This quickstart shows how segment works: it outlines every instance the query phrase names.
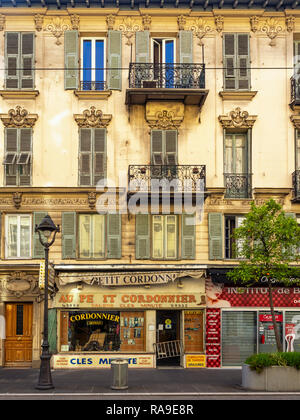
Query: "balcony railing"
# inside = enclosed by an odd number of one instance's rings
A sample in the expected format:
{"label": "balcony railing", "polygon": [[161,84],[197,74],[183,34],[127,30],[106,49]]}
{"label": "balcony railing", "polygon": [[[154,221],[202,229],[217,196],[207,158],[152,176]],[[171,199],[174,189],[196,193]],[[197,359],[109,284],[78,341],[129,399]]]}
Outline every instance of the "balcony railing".
{"label": "balcony railing", "polygon": [[249,174],[240,174],[224,173],[224,182],[226,190],[225,195],[226,198],[251,198],[252,194],[251,175]]}
{"label": "balcony railing", "polygon": [[161,190],[161,191],[188,192],[199,192],[204,191],[206,179],[206,169],[205,165],[130,165],[128,170],[129,192],[139,191],[146,192]]}
{"label": "balcony railing", "polygon": [[106,81],[81,81],[80,84],[80,90],[83,91],[102,91],[107,90],[107,85]]}
{"label": "balcony railing", "polygon": [[293,199],[299,201],[300,201],[300,170],[295,170],[292,175],[293,193]]}
{"label": "balcony railing", "polygon": [[296,105],[298,104],[299,106],[300,102],[300,78],[295,78],[295,76],[294,76],[290,78],[291,82],[291,104],[292,108]]}
{"label": "balcony railing", "polygon": [[175,63],[173,64],[161,63],[157,64],[151,63],[130,63],[129,72],[129,88],[157,88],[192,89],[205,89],[205,64],[179,64]]}

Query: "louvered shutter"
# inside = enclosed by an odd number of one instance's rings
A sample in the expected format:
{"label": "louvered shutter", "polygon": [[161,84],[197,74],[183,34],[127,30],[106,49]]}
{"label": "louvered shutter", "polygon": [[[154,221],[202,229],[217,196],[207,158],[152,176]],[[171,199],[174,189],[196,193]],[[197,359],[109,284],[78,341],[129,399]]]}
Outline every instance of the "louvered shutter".
{"label": "louvered shutter", "polygon": [[151,164],[154,165],[160,165],[164,164],[164,160],[163,141],[163,130],[152,130],[151,133]]}
{"label": "louvered shutter", "polygon": [[94,176],[93,185],[96,186],[98,181],[103,180],[106,176],[106,162],[107,158],[106,149],[106,128],[95,128],[94,131],[94,150],[93,157],[94,161],[93,168],[93,178]]}
{"label": "louvered shutter", "polygon": [[16,186],[17,184],[17,167],[16,163],[18,148],[18,129],[16,128],[5,128],[5,146],[6,156],[10,155],[14,155],[14,162],[13,164],[5,165],[5,185],[8,186]]}
{"label": "louvered shutter", "polygon": [[34,212],[33,215],[33,258],[36,259],[43,259],[45,256],[44,248],[40,242],[38,232],[35,232],[35,227],[40,224],[43,219],[47,214],[47,212]]}
{"label": "louvered shutter", "polygon": [[48,332],[49,352],[52,354],[57,352],[57,312],[55,308],[52,308],[48,310]]}
{"label": "louvered shutter", "polygon": [[222,217],[223,219],[222,213],[208,213],[208,222],[209,244],[209,259],[222,259],[223,255],[222,245],[223,243],[223,228]]}
{"label": "louvered shutter", "polygon": [[19,156],[17,162],[19,166],[19,186],[27,186],[31,185],[31,179],[32,157],[32,129],[28,128],[20,128],[20,137]]}
{"label": "louvered shutter", "polygon": [[34,33],[21,33],[21,57],[20,84],[20,88],[25,89],[34,89],[34,68],[35,64],[34,53]]}
{"label": "louvered shutter", "polygon": [[150,259],[150,215],[146,214],[136,214],[135,219],[136,217],[136,259]]}
{"label": "louvered shutter", "polygon": [[237,84],[236,88],[239,90],[250,90],[250,68],[249,45],[249,34],[236,34],[237,40],[237,59],[236,61],[238,70],[237,71]]}
{"label": "louvered shutter", "polygon": [[164,132],[165,140],[165,164],[168,165],[177,165],[178,160],[177,155],[177,130],[167,130]]}
{"label": "louvered shutter", "polygon": [[149,53],[150,39],[150,35],[149,31],[137,31],[136,33],[135,48],[135,59],[136,63],[148,63],[150,62]]}
{"label": "louvered shutter", "polygon": [[107,77],[108,83],[108,88],[114,90],[122,90],[122,73],[121,69],[122,65],[122,32],[120,31],[109,30],[108,33],[108,73]]}
{"label": "louvered shutter", "polygon": [[224,77],[224,89],[233,90],[237,89],[236,82],[236,49],[235,34],[224,34],[223,41],[223,55]]}
{"label": "louvered shutter", "polygon": [[179,31],[179,55],[180,63],[183,64],[189,63],[193,63],[193,35],[192,31],[186,31],[183,30]]}
{"label": "louvered shutter", "polygon": [[92,183],[92,141],[93,143],[92,134],[92,128],[81,128],[79,131],[79,186],[90,186]]}
{"label": "louvered shutter", "polygon": [[194,214],[182,214],[181,227],[181,255],[182,259],[195,259],[195,251],[196,229],[196,219]]}
{"label": "louvered shutter", "polygon": [[107,258],[115,258],[117,259],[121,258],[121,237],[122,233],[121,222],[121,214],[108,214],[107,217]]}
{"label": "louvered shutter", "polygon": [[[299,90],[300,82],[300,41],[294,41],[293,48],[294,46],[294,76],[296,84],[296,90],[295,95],[296,93],[296,98],[299,99],[300,97],[300,88]],[[300,165],[300,161],[299,160],[298,165]]]}
{"label": "louvered shutter", "polygon": [[63,212],[62,215],[62,259],[71,259],[76,258],[76,212]]}
{"label": "louvered shutter", "polygon": [[65,31],[64,36],[64,45],[65,63],[64,80],[65,90],[72,89],[78,89],[78,81],[79,71],[78,66],[79,58],[78,54],[79,46],[78,31],[74,30],[69,31]]}
{"label": "louvered shutter", "polygon": [[5,84],[7,89],[16,89],[20,88],[19,81],[19,74],[20,62],[19,58],[20,50],[20,33],[16,32],[5,32],[5,59],[6,75],[5,74],[6,83]]}

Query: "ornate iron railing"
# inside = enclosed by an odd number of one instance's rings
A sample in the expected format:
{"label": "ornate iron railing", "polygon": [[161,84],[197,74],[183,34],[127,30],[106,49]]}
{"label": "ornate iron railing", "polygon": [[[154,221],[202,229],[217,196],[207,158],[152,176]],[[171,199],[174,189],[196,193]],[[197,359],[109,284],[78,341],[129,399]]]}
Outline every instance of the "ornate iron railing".
{"label": "ornate iron railing", "polygon": [[162,63],[157,64],[151,63],[130,63],[129,70],[129,88],[167,88],[190,89],[205,89],[205,64],[180,64],[176,63],[172,64]]}
{"label": "ornate iron railing", "polygon": [[206,169],[205,165],[130,165],[128,171],[129,191],[145,191],[145,192],[161,190],[172,190],[186,192],[199,192],[205,189],[206,175]]}
{"label": "ornate iron railing", "polygon": [[293,198],[296,199],[300,200],[300,170],[295,170],[292,175],[293,193]]}
{"label": "ornate iron railing", "polygon": [[225,196],[227,198],[251,198],[252,194],[251,175],[249,174],[240,174],[224,173],[224,184],[226,189]]}
{"label": "ornate iron railing", "polygon": [[290,78],[291,82],[291,103],[300,102],[300,78],[295,78],[295,76],[294,76]]}
{"label": "ornate iron railing", "polygon": [[98,91],[107,90],[107,85],[106,81],[81,81],[80,84],[80,90],[83,91]]}

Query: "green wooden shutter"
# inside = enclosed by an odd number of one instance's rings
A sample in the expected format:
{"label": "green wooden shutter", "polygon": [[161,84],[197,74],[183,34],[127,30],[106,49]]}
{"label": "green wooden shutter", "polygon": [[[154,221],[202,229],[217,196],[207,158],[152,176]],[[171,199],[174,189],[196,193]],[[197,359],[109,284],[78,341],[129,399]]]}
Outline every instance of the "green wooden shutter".
{"label": "green wooden shutter", "polygon": [[5,161],[4,159],[5,167],[5,186],[17,186],[17,164],[16,164],[18,156],[18,128],[5,128]]}
{"label": "green wooden shutter", "polygon": [[97,186],[97,182],[106,178],[107,159],[106,146],[106,128],[94,128],[94,142],[93,165],[93,185]]}
{"label": "green wooden shutter", "polygon": [[120,31],[109,30],[108,33],[108,74],[107,78],[108,82],[108,88],[114,90],[122,90],[122,73],[121,69],[122,65],[122,32]]}
{"label": "green wooden shutter", "polygon": [[181,255],[182,259],[195,259],[195,248],[196,248],[195,244],[196,240],[196,219],[195,214],[182,214],[181,227]]}
{"label": "green wooden shutter", "polygon": [[107,217],[107,258],[117,258],[117,259],[121,258],[121,252],[122,254],[121,245],[122,241],[121,237],[122,233],[121,222],[121,214],[108,214]]}
{"label": "green wooden shutter", "polygon": [[79,186],[92,186],[92,153],[93,135],[92,137],[93,132],[91,128],[80,128],[79,131]]}
{"label": "green wooden shutter", "polygon": [[57,313],[56,309],[49,309],[48,312],[48,332],[49,352],[52,354],[57,352]]}
{"label": "green wooden shutter", "polygon": [[209,259],[223,259],[223,251],[222,247],[223,241],[223,217],[222,213],[208,213],[208,222],[209,244]]}
{"label": "green wooden shutter", "polygon": [[64,84],[66,90],[77,89],[78,87],[78,81],[79,71],[78,67],[79,57],[78,53],[79,49],[78,30],[72,30],[70,31],[65,31],[64,36],[64,49],[65,59]]}
{"label": "green wooden shutter", "polygon": [[236,60],[236,39],[235,34],[227,34],[229,33],[223,35],[223,55],[224,77],[224,89],[233,90],[237,89],[236,82],[236,69],[237,65]]}
{"label": "green wooden shutter", "polygon": [[43,259],[45,256],[44,248],[41,244],[39,239],[39,235],[35,230],[35,226],[40,224],[43,219],[47,214],[47,212],[34,212],[33,215],[33,258],[36,259]]}
{"label": "green wooden shutter", "polygon": [[249,34],[236,34],[237,40],[237,57],[236,61],[238,70],[237,71],[237,89],[242,90],[250,90],[250,67],[249,44]]}
{"label": "green wooden shutter", "polygon": [[20,88],[25,89],[34,89],[34,69],[35,65],[34,50],[34,33],[21,33],[21,43],[20,60],[21,64],[20,69],[21,67],[20,74]]}
{"label": "green wooden shutter", "polygon": [[150,45],[150,35],[149,31],[137,31],[136,33],[135,46],[135,59],[136,63],[149,63],[150,61],[149,47]]}
{"label": "green wooden shutter", "polygon": [[21,128],[20,132],[19,156],[17,161],[19,168],[18,167],[19,173],[19,186],[31,186],[31,179],[32,157],[32,128]]}
{"label": "green wooden shutter", "polygon": [[147,215],[141,214],[136,214],[135,218],[136,220],[136,259],[150,259],[150,215],[146,214]]}
{"label": "green wooden shutter", "polygon": [[76,212],[63,212],[62,215],[62,259],[71,259],[76,258]]}
{"label": "green wooden shutter", "polygon": [[6,83],[5,84],[7,89],[16,89],[20,88],[19,83],[19,76],[20,70],[18,70],[20,67],[20,33],[16,32],[5,32],[5,66],[6,70],[5,79]]}
{"label": "green wooden shutter", "polygon": [[183,30],[179,31],[179,55],[180,63],[184,64],[187,63],[193,63],[193,35],[192,31],[186,31]]}
{"label": "green wooden shutter", "polygon": [[[296,78],[297,86],[299,86],[300,67],[300,41],[294,41],[293,45],[294,65],[294,77]],[[299,92],[296,93],[299,94]]]}
{"label": "green wooden shutter", "polygon": [[165,140],[165,164],[168,165],[177,165],[178,161],[177,144],[177,130],[167,130],[164,132]]}
{"label": "green wooden shutter", "polygon": [[151,130],[151,164],[154,165],[160,165],[164,164],[164,157],[163,136],[163,130]]}

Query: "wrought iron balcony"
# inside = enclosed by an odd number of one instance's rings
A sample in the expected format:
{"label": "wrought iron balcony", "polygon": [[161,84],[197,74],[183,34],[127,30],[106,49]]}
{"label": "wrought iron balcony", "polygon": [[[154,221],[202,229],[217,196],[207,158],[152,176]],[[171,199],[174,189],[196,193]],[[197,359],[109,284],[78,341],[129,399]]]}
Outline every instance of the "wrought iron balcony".
{"label": "wrought iron balcony", "polygon": [[300,77],[296,78],[294,75],[290,80],[291,80],[291,101],[290,106],[294,111],[296,107],[300,108]]}
{"label": "wrought iron balcony", "polygon": [[130,63],[129,72],[129,88],[166,88],[189,89],[205,89],[205,64],[179,64],[175,63],[173,64],[161,63],[157,64],[151,63]]}
{"label": "wrought iron balcony", "polygon": [[293,193],[293,200],[297,202],[300,202],[300,170],[295,170],[292,175]]}
{"label": "wrought iron balcony", "polygon": [[135,192],[137,191],[146,192],[162,190],[160,191],[188,192],[192,193],[199,192],[204,192],[206,181],[206,169],[205,165],[130,165],[128,170],[129,192]]}
{"label": "wrought iron balcony", "polygon": [[225,195],[226,198],[251,198],[252,194],[251,175],[249,174],[240,174],[224,173],[224,182],[226,190]]}
{"label": "wrought iron balcony", "polygon": [[81,81],[80,84],[80,90],[83,91],[102,91],[107,90],[107,85],[106,81]]}

